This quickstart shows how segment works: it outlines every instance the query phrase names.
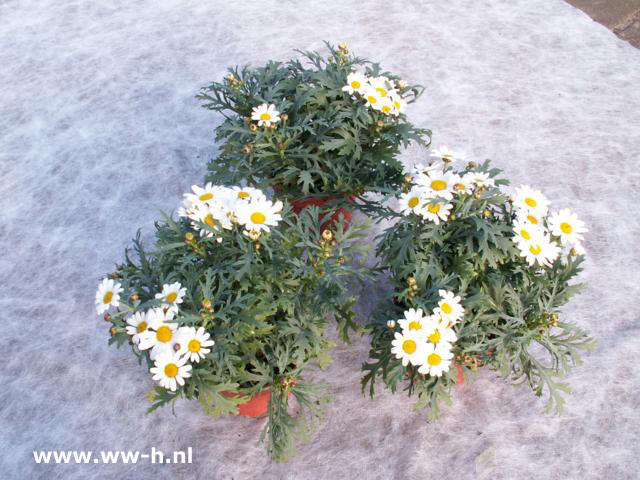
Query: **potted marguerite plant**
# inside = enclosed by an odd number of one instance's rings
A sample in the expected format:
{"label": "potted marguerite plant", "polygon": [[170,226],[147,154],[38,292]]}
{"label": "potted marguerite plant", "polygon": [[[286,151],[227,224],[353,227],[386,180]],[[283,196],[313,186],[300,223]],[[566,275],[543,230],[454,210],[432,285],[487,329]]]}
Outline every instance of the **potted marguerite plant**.
{"label": "potted marguerite plant", "polygon": [[394,288],[393,298],[382,303],[373,317],[370,358],[364,366],[363,388],[373,395],[375,380],[379,378],[394,391],[406,383],[409,395],[417,395],[417,407],[429,408],[432,418],[438,415],[440,401],[450,401],[451,389],[479,366],[487,365],[506,378],[526,381],[538,396],[548,392],[547,410],[560,411],[564,402],[561,393],[569,390],[561,380],[571,366],[580,362],[580,351],[592,347],[595,343],[588,333],[571,322],[562,319],[560,309],[583,285],[570,282],[580,272],[585,256],[583,245],[584,223],[567,209],[550,212],[548,199],[540,192],[527,186],[518,187],[510,196],[502,190],[508,182],[486,163],[476,166],[472,161],[462,170],[451,168],[453,156],[443,156],[442,160],[430,165],[420,165],[408,174],[404,192],[398,195],[399,206],[395,208],[379,207],[379,215],[399,220],[382,234],[378,248],[382,263],[389,271]]}
{"label": "potted marguerite plant", "polygon": [[[329,359],[328,353],[333,343],[325,334],[328,316],[335,317],[343,338],[354,325],[351,307],[354,301],[347,289],[347,281],[361,274],[346,260],[358,252],[362,234],[361,228],[321,230],[318,209],[308,209],[298,217],[282,202],[268,200],[262,191],[247,187],[224,187],[208,184],[185,195],[185,203],[178,211],[178,219],[167,218],[156,226],[156,243],[150,251],[143,247],[139,235],[133,242],[133,255],[127,250],[125,262],[100,284],[96,296],[97,311],[110,323],[111,343],[130,344],[134,353],[146,365],[157,384],[153,390],[151,411],[182,398],[198,399],[207,414],[267,415],[263,437],[273,458],[281,461],[292,451],[295,434],[317,415],[324,399],[323,387],[305,381],[304,372],[312,365],[324,365]],[[289,412],[290,397],[296,399],[299,411],[295,416]]]}
{"label": "potted marguerite plant", "polygon": [[326,58],[316,52],[301,52],[304,61],[296,59],[285,63],[270,62],[262,68],[232,68],[224,81],[214,83],[203,89],[198,96],[206,108],[222,113],[226,119],[216,128],[216,138],[221,144],[219,156],[210,162],[208,180],[233,184],[245,178],[250,185],[262,188],[273,187],[279,196],[291,199],[296,213],[309,204],[324,205],[330,210],[334,208],[333,218],[340,214],[350,219],[350,202],[365,192],[388,192],[402,185],[403,169],[397,157],[401,147],[413,142],[426,145],[430,142],[430,131],[414,127],[406,118],[405,109],[423,92],[421,87],[408,85],[395,74],[382,71],[379,65],[351,55],[342,43],[337,50],[327,43],[329,54]]}

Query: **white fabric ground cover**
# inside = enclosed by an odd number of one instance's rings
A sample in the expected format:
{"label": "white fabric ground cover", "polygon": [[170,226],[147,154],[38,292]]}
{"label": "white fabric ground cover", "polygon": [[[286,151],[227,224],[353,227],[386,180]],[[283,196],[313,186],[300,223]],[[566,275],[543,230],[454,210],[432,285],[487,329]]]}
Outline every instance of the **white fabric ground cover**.
{"label": "white fabric ground cover", "polygon": [[[8,330],[2,337],[3,366],[0,370],[0,477],[5,478],[288,478],[493,478],[635,478],[639,465],[640,398],[637,360],[640,283],[636,205],[640,202],[640,53],[561,0],[501,0],[438,2],[304,2],[81,2],[10,0],[0,4],[0,247],[0,321]],[[314,438],[289,465],[272,464],[256,441],[262,422],[244,418],[207,418],[194,403],[179,402],[174,418],[168,409],[145,416],[152,380],[129,352],[107,347],[107,324],[95,316],[92,297],[99,277],[112,267],[139,226],[148,235],[160,210],[171,211],[191,184],[201,182],[207,160],[215,154],[212,131],[219,119],[199,107],[193,95],[210,80],[221,78],[227,66],[291,57],[293,48],[321,49],[323,40],[345,41],[353,52],[380,61],[384,66],[428,87],[424,97],[408,111],[416,125],[434,129],[434,145],[447,144],[479,160],[490,157],[516,184],[529,183],[544,191],[555,205],[572,208],[588,223],[586,280],[590,287],[566,307],[564,315],[593,331],[601,346],[568,378],[574,389],[563,417],[544,416],[543,403],[524,386],[511,386],[482,370],[476,381],[460,386],[439,423],[429,424],[404,395],[381,394],[372,401],[360,395],[359,367],[367,355],[367,338],[337,348],[334,363],[317,377],[330,384],[334,399]],[[165,452],[193,447],[192,465],[157,465],[144,460],[135,465],[35,465],[33,450],[151,450],[152,445]],[[362,291],[360,321],[385,286],[372,284]],[[426,157],[417,147],[404,154],[408,164]]]}

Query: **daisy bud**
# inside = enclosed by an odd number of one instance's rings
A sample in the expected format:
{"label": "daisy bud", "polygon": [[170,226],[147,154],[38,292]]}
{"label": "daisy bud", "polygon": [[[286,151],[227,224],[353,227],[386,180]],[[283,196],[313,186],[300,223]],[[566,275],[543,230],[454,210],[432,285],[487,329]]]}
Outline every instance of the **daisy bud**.
{"label": "daisy bud", "polygon": [[473,198],[476,199],[476,200],[481,198],[481,192],[478,190],[473,193]]}
{"label": "daisy bud", "polygon": [[108,313],[107,312],[104,316],[104,320],[108,322],[110,322],[112,320],[112,316]]}
{"label": "daisy bud", "polygon": [[379,120],[377,121],[377,125],[379,128],[383,128],[384,126],[384,122],[381,120]]}
{"label": "daisy bud", "polygon": [[327,229],[323,231],[322,234],[323,239],[327,241],[331,241],[333,237],[333,235],[331,231]]}
{"label": "daisy bud", "polygon": [[578,255],[578,252],[576,248],[574,246],[570,251],[570,255],[575,257],[576,256]]}
{"label": "daisy bud", "polygon": [[556,313],[555,313],[551,315],[551,325],[554,326],[554,327],[558,325],[559,319],[559,315]]}
{"label": "daisy bud", "polygon": [[202,302],[202,304],[203,308],[208,309],[208,310],[212,308],[212,305],[210,300],[208,299],[204,299]]}
{"label": "daisy bud", "polygon": [[389,320],[386,322],[387,328],[391,329],[395,329],[396,325],[396,321],[394,320]]}
{"label": "daisy bud", "polygon": [[414,284],[410,286],[411,290],[415,292],[416,291],[418,290],[418,286],[415,284]]}
{"label": "daisy bud", "polygon": [[188,231],[185,235],[185,241],[188,242],[192,242],[194,240],[194,236],[193,233],[189,232]]}
{"label": "daisy bud", "polygon": [[181,347],[179,343],[175,343],[173,347],[173,349],[176,353],[177,352],[179,351]]}
{"label": "daisy bud", "polygon": [[455,220],[457,218],[455,214],[453,212],[451,215],[450,213],[449,220]]}
{"label": "daisy bud", "polygon": [[404,80],[400,80],[398,83],[398,87],[401,89],[405,89],[408,85],[407,84]]}
{"label": "daisy bud", "polygon": [[417,284],[415,283],[417,283],[415,278],[413,277],[409,277],[407,280],[408,285],[412,286]]}
{"label": "daisy bud", "polygon": [[251,152],[251,145],[249,144],[245,144],[243,147],[243,152],[246,156],[247,155]]}
{"label": "daisy bud", "polygon": [[338,259],[340,265],[344,265],[346,261],[346,258],[343,256],[339,258],[339,261]]}
{"label": "daisy bud", "polygon": [[486,209],[483,211],[483,215],[485,218],[489,218],[492,214],[490,210]]}
{"label": "daisy bud", "polygon": [[330,258],[331,256],[331,252],[327,251],[324,252],[324,257],[326,258]]}
{"label": "daisy bud", "polygon": [[255,242],[259,239],[260,235],[260,232],[253,230],[251,230],[248,235],[251,240]]}
{"label": "daisy bud", "polygon": [[251,132],[256,132],[258,128],[255,124],[251,124],[249,127]]}
{"label": "daisy bud", "polygon": [[475,162],[471,161],[467,163],[466,168],[467,170],[471,170],[475,168],[477,166]]}
{"label": "daisy bud", "polygon": [[116,327],[115,326],[110,328],[110,332],[111,336],[115,336],[116,335],[118,331]]}
{"label": "daisy bud", "polygon": [[261,244],[257,243],[255,243],[254,246],[255,250],[258,251],[261,249]]}
{"label": "daisy bud", "polygon": [[235,75],[234,77],[233,73],[229,73],[226,77],[226,79],[230,82],[236,81],[235,80]]}
{"label": "daisy bud", "polygon": [[339,49],[342,50],[347,50],[347,47],[345,43],[344,42],[340,42],[338,46]]}
{"label": "daisy bud", "polygon": [[139,300],[139,296],[135,293],[130,296],[130,301],[133,303],[137,302]]}
{"label": "daisy bud", "polygon": [[281,121],[286,122],[288,119],[288,115],[285,113],[280,116]]}
{"label": "daisy bud", "polygon": [[414,178],[410,175],[405,175],[404,178],[404,182],[408,184],[412,183],[413,179]]}

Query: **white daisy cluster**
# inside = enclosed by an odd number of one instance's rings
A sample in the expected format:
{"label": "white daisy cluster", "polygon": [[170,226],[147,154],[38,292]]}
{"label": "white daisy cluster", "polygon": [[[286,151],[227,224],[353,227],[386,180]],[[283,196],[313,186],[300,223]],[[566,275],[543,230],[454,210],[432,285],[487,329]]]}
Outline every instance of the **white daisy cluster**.
{"label": "white daisy cluster", "polygon": [[400,196],[399,211],[405,215],[414,214],[420,215],[426,220],[437,224],[448,219],[453,206],[450,202],[456,196],[472,193],[475,188],[494,186],[494,180],[490,178],[488,174],[481,172],[469,172],[462,174],[447,169],[447,165],[456,159],[457,154],[446,147],[442,147],[431,155],[442,159],[442,161],[431,165],[417,165],[414,169],[412,177],[414,184],[410,190]]}
{"label": "white daisy cluster", "polygon": [[[283,207],[282,202],[278,201],[274,203],[268,200],[262,191],[248,187],[233,187],[215,186],[211,183],[207,183],[204,187],[192,186],[193,193],[186,193],[182,207],[178,211],[178,215],[191,219],[193,228],[200,231],[201,236],[214,237],[215,231],[230,230],[235,222],[244,227],[246,235],[257,238],[262,231],[269,232],[271,226],[276,226],[282,218],[280,214]],[[222,241],[222,237],[217,237],[218,242]],[[206,224],[209,228],[203,227],[202,224]]]}
{"label": "white daisy cluster", "polygon": [[517,188],[512,198],[513,204],[516,211],[516,220],[513,227],[514,235],[513,240],[529,265],[549,266],[557,259],[561,252],[561,245],[564,249],[564,254],[583,255],[585,251],[582,245],[583,233],[587,232],[583,222],[567,209],[554,212],[547,217],[549,206],[549,200],[539,191],[535,190],[528,186],[524,185]]}
{"label": "white daisy cluster", "polygon": [[[187,291],[179,282],[163,285],[162,291],[154,296],[161,301],[161,306],[149,309],[145,312],[137,311],[126,319],[126,333],[131,336],[131,342],[141,350],[150,350],[150,357],[154,362],[154,366],[150,370],[154,379],[163,387],[174,391],[185,383],[185,379],[190,377],[192,366],[187,362],[198,362],[209,354],[214,343],[203,327],[197,329],[193,327],[179,327],[174,318]],[[108,310],[110,306],[119,307],[119,295],[123,290],[120,284],[105,278],[99,286],[96,295],[96,303],[98,315]]]}
{"label": "white daisy cluster", "polygon": [[352,95],[357,94],[365,101],[367,106],[373,109],[389,115],[397,116],[405,111],[406,107],[406,102],[401,96],[394,81],[384,76],[373,77],[369,77],[361,73],[354,71],[347,76],[347,84],[341,89]]}
{"label": "white daisy cluster", "polygon": [[[402,360],[402,365],[406,366],[410,363],[418,368],[419,373],[439,377],[449,370],[453,358],[452,345],[456,342],[457,337],[452,327],[464,317],[464,309],[461,304],[461,298],[452,292],[439,289],[440,299],[438,307],[433,310],[432,315],[423,316],[423,309],[410,309],[404,312],[405,318],[397,321],[403,331],[395,333],[391,351],[397,358]],[[396,324],[391,321],[390,326]]]}
{"label": "white daisy cluster", "polygon": [[251,119],[258,122],[258,126],[263,126],[269,128],[273,126],[280,121],[280,112],[276,108],[274,104],[263,103],[257,107],[254,107],[252,110]]}

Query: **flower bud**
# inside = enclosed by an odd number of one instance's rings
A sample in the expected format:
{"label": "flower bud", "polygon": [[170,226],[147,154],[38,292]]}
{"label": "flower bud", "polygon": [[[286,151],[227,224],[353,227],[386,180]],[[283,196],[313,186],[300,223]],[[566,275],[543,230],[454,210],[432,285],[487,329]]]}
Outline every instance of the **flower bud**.
{"label": "flower bud", "polygon": [[110,328],[110,332],[111,336],[115,336],[116,335],[118,331],[116,327],[115,326]]}
{"label": "flower bud", "polygon": [[333,236],[332,232],[328,229],[325,229],[322,233],[322,235],[323,239],[327,241],[331,241],[333,237]]}
{"label": "flower bud", "polygon": [[181,347],[179,343],[175,343],[173,347],[173,349],[176,353],[177,352],[179,351]]}
{"label": "flower bud", "polygon": [[383,128],[384,126],[384,122],[383,120],[379,120],[377,121],[377,125],[379,128]]}
{"label": "flower bud", "polygon": [[475,162],[471,161],[469,161],[466,166],[467,171],[468,170],[472,170],[473,169],[477,166]]}
{"label": "flower bud", "polygon": [[258,128],[255,124],[251,124],[249,127],[251,132],[256,132]]}
{"label": "flower bud", "polygon": [[412,286],[417,284],[415,283],[417,283],[415,278],[413,277],[408,277],[407,281],[408,285]]}
{"label": "flower bud", "polygon": [[486,209],[483,211],[483,215],[485,218],[489,218],[492,214],[492,212],[490,210]]}
{"label": "flower bud", "polygon": [[391,329],[395,329],[396,325],[396,321],[394,320],[389,320],[386,322],[387,328]]}
{"label": "flower bud", "polygon": [[188,242],[192,242],[194,240],[194,236],[193,233],[189,232],[188,231],[185,235],[185,241]]}
{"label": "flower bud", "polygon": [[211,310],[212,308],[212,304],[210,300],[208,299],[204,299],[202,302],[203,309],[204,308],[208,310]]}
{"label": "flower bud", "polygon": [[404,182],[408,184],[412,183],[413,179],[414,178],[410,175],[405,175],[404,178]]}
{"label": "flower bud", "polygon": [[108,313],[107,312],[104,316],[104,320],[110,322],[112,321],[112,316]]}
{"label": "flower bud", "polygon": [[286,122],[288,119],[289,118],[287,114],[285,113],[280,116],[280,117],[283,122]]}
{"label": "flower bud", "polygon": [[135,293],[130,296],[130,301],[133,303],[137,302],[139,300],[139,296]]}
{"label": "flower bud", "polygon": [[251,145],[249,144],[245,144],[242,149],[244,154],[247,155],[251,152]]}

